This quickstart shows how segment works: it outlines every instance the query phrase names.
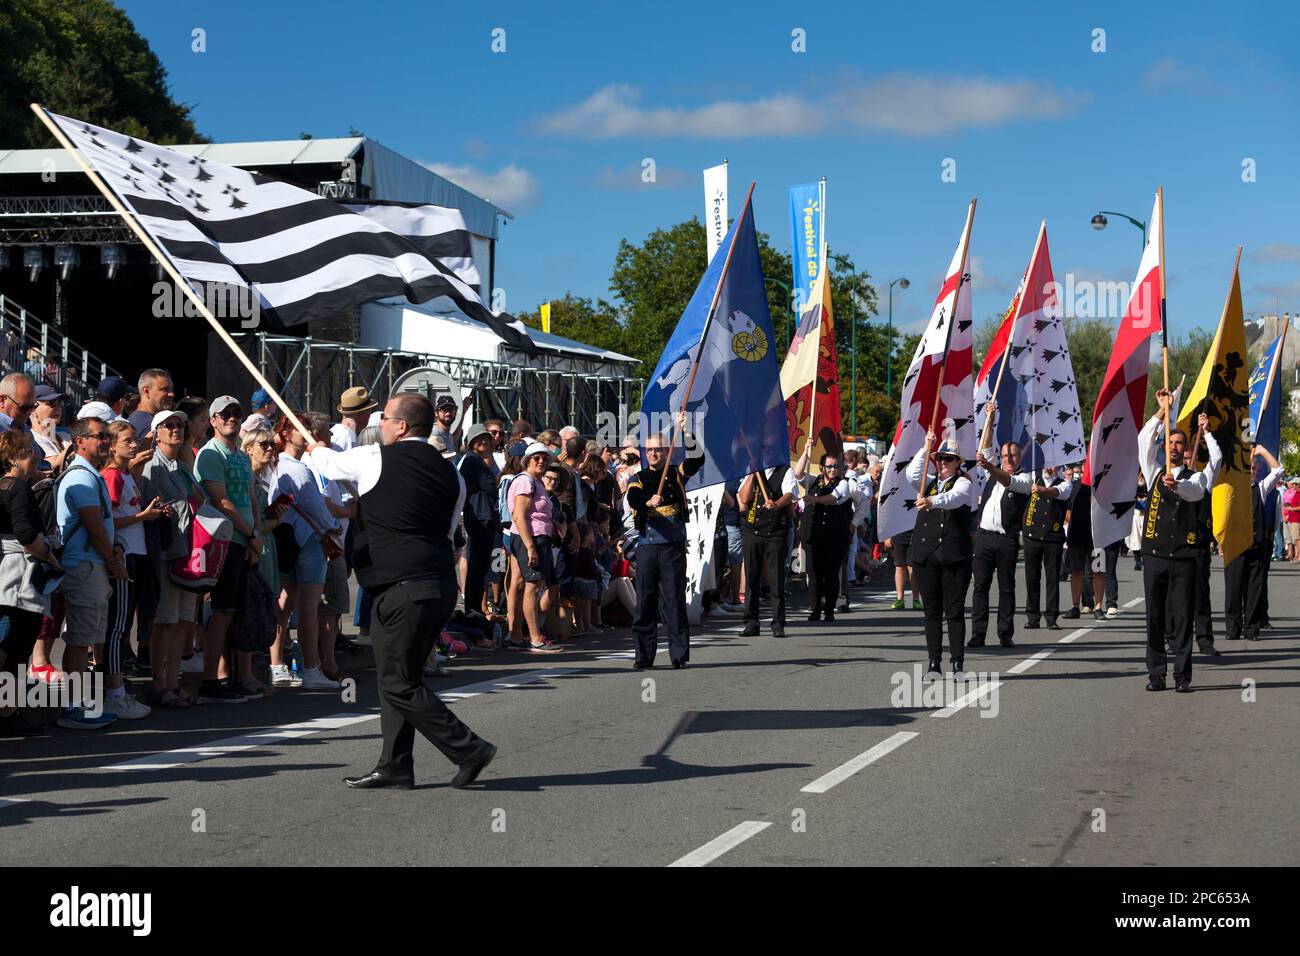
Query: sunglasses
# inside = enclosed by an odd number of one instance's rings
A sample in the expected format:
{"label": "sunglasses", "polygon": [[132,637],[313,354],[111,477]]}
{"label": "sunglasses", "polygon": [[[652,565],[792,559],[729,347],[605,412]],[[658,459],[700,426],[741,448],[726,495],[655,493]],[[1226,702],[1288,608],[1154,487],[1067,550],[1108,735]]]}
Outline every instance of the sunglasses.
{"label": "sunglasses", "polygon": [[958,462],[962,459],[956,456],[943,455],[941,456],[936,456],[936,460],[941,463],[948,462]]}
{"label": "sunglasses", "polygon": [[274,442],[269,440],[263,440],[255,443],[257,447],[267,451],[272,451],[276,448]]}
{"label": "sunglasses", "polygon": [[213,417],[220,418],[228,421],[233,420],[241,420],[244,416],[243,410],[237,409],[232,411],[228,409],[224,411],[216,413]]}

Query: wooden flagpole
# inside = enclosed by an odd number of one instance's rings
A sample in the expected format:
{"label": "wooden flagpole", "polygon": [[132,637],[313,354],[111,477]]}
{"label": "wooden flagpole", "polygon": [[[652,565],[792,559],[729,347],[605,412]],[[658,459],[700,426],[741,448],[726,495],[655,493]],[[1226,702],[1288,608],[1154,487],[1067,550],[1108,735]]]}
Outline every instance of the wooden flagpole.
{"label": "wooden flagpole", "polygon": [[39,103],[31,103],[31,109],[58,141],[80,165],[83,171],[173,281],[184,293],[221,339],[239,360],[261,388],[265,390],[295,428],[311,441],[314,437],[284,399],[263,375],[212,314],[207,305],[177,269],[168,256],[158,247],[149,233],[127,209]]}
{"label": "wooden flagpole", "polygon": [[[997,397],[1010,353],[1016,325],[1023,314],[1025,291],[1037,257],[1045,230],[1046,219],[1040,223],[1040,228],[1026,273],[1019,298],[1016,303],[1016,311],[1012,318],[1012,323],[994,387],[989,398],[995,402]],[[986,415],[986,420],[977,451],[982,451],[989,443],[993,426],[993,418]]]}
{"label": "wooden flagpole", "polygon": [[941,363],[934,396],[931,419],[925,440],[920,493],[924,494],[931,450],[930,438],[936,424],[940,397],[946,369],[946,359],[950,346],[953,330],[957,321],[958,304],[969,256],[969,241],[977,199],[973,197],[970,204],[965,235],[963,239],[963,254],[959,269],[958,284],[954,293],[953,306],[949,318],[949,322],[944,351],[945,361]]}
{"label": "wooden flagpole", "polygon": [[[1162,359],[1164,390],[1168,393],[1169,380],[1168,369],[1168,336],[1166,294],[1166,283],[1164,249],[1164,218],[1162,185],[1157,190],[1157,204],[1159,215],[1159,259],[1158,263],[1160,282],[1160,316],[1162,336]],[[1172,401],[1172,395],[1170,405],[1166,405],[1164,412],[1165,424],[1165,450],[1166,466],[1165,471],[1167,475],[1172,473],[1172,457],[1168,442],[1171,426],[1169,418]]]}
{"label": "wooden flagpole", "polygon": [[[681,406],[679,411],[684,413],[698,371],[700,355],[710,329],[735,247],[734,237],[724,262],[701,336]],[[670,426],[671,441],[655,497],[661,496],[677,438],[678,430],[675,417]],[[750,204],[755,184],[752,180],[741,213],[741,220],[750,210]],[[739,234],[739,221],[735,232]]]}

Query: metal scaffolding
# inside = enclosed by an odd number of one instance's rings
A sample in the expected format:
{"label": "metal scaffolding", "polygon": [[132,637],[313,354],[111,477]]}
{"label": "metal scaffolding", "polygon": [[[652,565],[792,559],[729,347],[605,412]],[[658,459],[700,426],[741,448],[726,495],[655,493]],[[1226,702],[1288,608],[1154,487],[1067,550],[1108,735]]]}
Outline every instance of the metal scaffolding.
{"label": "metal scaffolding", "polygon": [[379,397],[391,394],[393,383],[404,373],[419,366],[438,369],[475,395],[475,420],[525,418],[538,429],[573,424],[585,435],[595,435],[603,423],[597,418],[600,413],[617,414],[619,422],[626,422],[628,410],[639,408],[644,382],[631,374],[636,364],[570,352],[546,352],[533,359],[522,353],[506,355],[507,361],[492,361],[361,346],[349,343],[266,333],[246,333],[234,337],[263,374],[288,400],[302,408],[330,412],[340,393],[347,388],[363,384]]}

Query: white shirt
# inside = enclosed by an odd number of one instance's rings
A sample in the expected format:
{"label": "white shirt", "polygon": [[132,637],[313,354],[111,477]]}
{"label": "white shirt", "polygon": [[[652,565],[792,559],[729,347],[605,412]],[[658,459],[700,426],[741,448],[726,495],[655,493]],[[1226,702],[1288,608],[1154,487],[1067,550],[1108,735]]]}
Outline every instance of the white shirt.
{"label": "white shirt", "polygon": [[[836,505],[840,505],[851,498],[852,492],[848,478],[840,478],[829,491],[823,491],[822,494],[830,494],[834,496]],[[806,472],[799,482],[805,489],[810,489],[821,477]],[[793,476],[789,472],[788,477]]]}
{"label": "white shirt", "polygon": [[[966,475],[959,475],[951,489],[946,492],[938,492],[930,497],[931,508],[941,510],[954,510],[963,506],[975,506],[972,500],[974,486]],[[905,471],[905,476],[914,489],[924,491],[921,483],[924,469],[925,449],[923,445],[917,452]]]}
{"label": "white shirt", "polygon": [[344,423],[340,422],[333,425],[330,431],[330,444],[336,451],[346,451],[356,446],[357,434]]}
{"label": "white shirt", "polygon": [[[382,471],[381,444],[372,444],[355,447],[345,452],[339,452],[322,445],[313,449],[310,455],[314,469],[332,481],[352,481],[358,489],[358,494],[363,496],[377,485]],[[455,470],[459,491],[453,514],[460,515],[463,510],[466,494],[466,488],[460,473]],[[457,523],[454,519],[449,526],[448,538],[453,541]],[[427,442],[427,438],[409,436],[400,440]]]}
{"label": "white shirt", "polygon": [[[783,496],[787,494],[794,495],[799,485],[794,476],[792,468],[787,468],[781,484],[781,495]],[[766,468],[763,473],[769,483],[776,468]],[[757,488],[754,492],[758,493]]]}
{"label": "white shirt", "polygon": [[855,505],[851,524],[855,527],[860,526],[870,514],[871,503],[874,496],[874,486],[868,474],[862,474],[849,478],[852,486],[852,495]]}
{"label": "white shirt", "polygon": [[[977,466],[976,471],[986,475],[985,480],[994,484],[979,516],[978,529],[1002,534],[1006,534],[1002,519],[1002,498],[1008,491],[1028,496],[1032,493],[1033,480],[1032,476],[1022,473],[1011,475],[1009,486],[1004,486],[986,470]],[[981,451],[981,456],[988,460],[993,451],[991,447]]]}
{"label": "white shirt", "polygon": [[1277,483],[1283,472],[1283,468],[1280,464],[1279,467],[1271,471],[1260,480],[1258,487],[1262,503],[1267,504],[1269,496],[1274,492]]}
{"label": "white shirt", "polygon": [[[1157,476],[1164,467],[1165,449],[1161,429],[1163,417],[1156,414],[1145,424],[1138,437],[1142,471],[1148,487],[1153,487]],[[1174,491],[1180,498],[1193,502],[1201,500],[1209,491],[1222,461],[1222,453],[1212,434],[1207,431],[1204,435],[1209,455],[1209,463],[1203,471],[1193,473],[1189,478],[1178,479]]]}

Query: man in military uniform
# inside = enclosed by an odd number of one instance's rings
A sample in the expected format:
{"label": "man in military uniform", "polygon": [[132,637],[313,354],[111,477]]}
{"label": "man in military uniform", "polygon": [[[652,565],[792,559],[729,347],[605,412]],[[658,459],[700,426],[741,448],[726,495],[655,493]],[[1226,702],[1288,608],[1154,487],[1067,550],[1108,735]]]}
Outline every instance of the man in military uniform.
{"label": "man in military uniform", "polygon": [[1043,616],[1049,629],[1058,629],[1060,572],[1064,545],[1066,540],[1065,513],[1074,488],[1072,482],[1058,473],[1058,468],[1049,467],[1042,469],[1040,478],[1034,481],[1023,521],[1025,569],[1027,589],[1026,603],[1027,629],[1037,629],[1040,625],[1040,602],[1045,578],[1047,591]]}
{"label": "man in military uniform", "polygon": [[681,465],[671,465],[669,443],[659,434],[649,436],[645,442],[646,465],[630,478],[625,497],[634,515],[638,536],[635,552],[636,613],[632,628],[636,641],[636,669],[652,668],[657,649],[660,614],[667,629],[671,662],[674,668],[686,668],[689,657],[689,628],[686,597],[686,483],[704,464],[703,448],[685,428],[686,414],[678,411],[677,420],[687,458]]}
{"label": "man in military uniform", "polygon": [[[1142,543],[1147,632],[1146,662],[1149,678],[1147,691],[1165,690],[1168,665],[1166,639],[1173,643],[1175,658],[1175,690],[1180,693],[1191,692],[1193,618],[1197,590],[1198,502],[1208,494],[1213,473],[1189,471],[1183,463],[1188,437],[1180,430],[1172,430],[1162,443],[1160,433],[1172,399],[1167,389],[1159,389],[1157,397],[1161,411],[1148,421],[1137,438],[1142,470],[1150,489],[1148,508],[1143,524]],[[1221,455],[1212,435],[1204,434],[1212,460]],[[1174,465],[1174,473],[1165,471],[1165,446]]]}

